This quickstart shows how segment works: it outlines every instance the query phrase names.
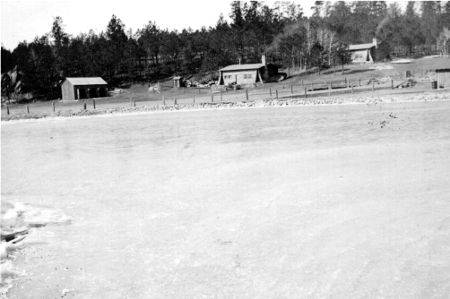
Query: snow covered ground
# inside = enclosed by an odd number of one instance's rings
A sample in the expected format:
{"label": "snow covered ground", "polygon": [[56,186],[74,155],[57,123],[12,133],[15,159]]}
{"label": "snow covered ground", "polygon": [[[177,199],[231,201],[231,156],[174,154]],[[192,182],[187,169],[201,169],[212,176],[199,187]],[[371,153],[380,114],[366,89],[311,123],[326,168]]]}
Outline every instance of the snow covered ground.
{"label": "snow covered ground", "polygon": [[18,277],[9,293],[10,298],[72,298],[247,297],[273,298],[292,297],[401,297],[444,298],[450,293],[450,102],[429,102],[368,105],[344,105],[213,110],[12,122],[2,123],[2,202],[19,202],[61,210],[72,220],[70,224],[33,228],[14,262],[16,268],[25,274]]}

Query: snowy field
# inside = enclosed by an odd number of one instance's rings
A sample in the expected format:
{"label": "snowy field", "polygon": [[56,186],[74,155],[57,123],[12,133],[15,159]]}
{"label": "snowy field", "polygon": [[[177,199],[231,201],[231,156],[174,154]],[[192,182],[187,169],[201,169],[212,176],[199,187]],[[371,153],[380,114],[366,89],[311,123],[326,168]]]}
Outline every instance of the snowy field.
{"label": "snowy field", "polygon": [[255,298],[329,297],[352,298],[382,297],[423,298],[445,298],[450,291],[450,102],[429,102],[368,105],[264,108],[158,113],[25,121],[2,123],[2,201],[29,203],[63,211],[73,221],[68,225],[50,225],[34,229],[24,241],[26,246],[16,254],[15,267],[24,274],[18,277],[9,293],[9,298],[177,298],[184,297]]}

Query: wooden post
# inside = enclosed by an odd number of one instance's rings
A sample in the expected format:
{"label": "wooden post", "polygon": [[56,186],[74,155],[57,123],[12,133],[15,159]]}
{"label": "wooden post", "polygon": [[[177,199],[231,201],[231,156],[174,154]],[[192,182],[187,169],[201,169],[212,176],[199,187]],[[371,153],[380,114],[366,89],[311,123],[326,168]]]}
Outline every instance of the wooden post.
{"label": "wooden post", "polygon": [[163,107],[167,106],[166,105],[165,101],[165,97],[163,94],[162,97]]}
{"label": "wooden post", "polygon": [[211,102],[214,102],[214,95],[215,94],[211,93]]}
{"label": "wooden post", "polygon": [[372,93],[374,90],[374,80],[372,80]]}
{"label": "wooden post", "polygon": [[275,90],[276,96],[277,101],[278,99],[278,90]]}
{"label": "wooden post", "polygon": [[272,90],[270,86],[269,91],[271,99],[272,97]]}
{"label": "wooden post", "polygon": [[307,98],[307,87],[305,86],[304,90],[305,98]]}
{"label": "wooden post", "polygon": [[332,95],[331,94],[332,85],[331,80],[328,87],[328,96]]}
{"label": "wooden post", "polygon": [[220,91],[220,102],[222,102],[222,91]]}
{"label": "wooden post", "polygon": [[290,88],[291,94],[293,94],[293,85],[291,83]]}
{"label": "wooden post", "polygon": [[177,98],[174,98],[174,106],[178,105],[177,104]]}
{"label": "wooden post", "polygon": [[392,77],[391,80],[391,89],[394,89],[394,85]]}
{"label": "wooden post", "polygon": [[359,79],[359,86],[361,86],[361,79]]}
{"label": "wooden post", "polygon": [[87,106],[85,101],[83,104],[83,109],[86,110],[87,110]]}
{"label": "wooden post", "polygon": [[30,112],[28,104],[26,107],[27,114],[31,113]]}
{"label": "wooden post", "polygon": [[93,101],[93,109],[96,109],[96,103],[94,98]]}
{"label": "wooden post", "polygon": [[245,90],[246,97],[246,101],[248,101],[249,100],[248,89]]}
{"label": "wooden post", "polygon": [[311,86],[311,91],[315,90],[314,89],[313,85],[314,83],[312,81]]}
{"label": "wooden post", "polygon": [[193,104],[195,104],[196,98],[195,97],[195,93],[193,96]]}
{"label": "wooden post", "polygon": [[11,114],[10,113],[9,107],[7,104],[6,109],[7,115]]}
{"label": "wooden post", "polygon": [[56,102],[52,101],[52,109],[54,113],[55,111],[55,103]]}

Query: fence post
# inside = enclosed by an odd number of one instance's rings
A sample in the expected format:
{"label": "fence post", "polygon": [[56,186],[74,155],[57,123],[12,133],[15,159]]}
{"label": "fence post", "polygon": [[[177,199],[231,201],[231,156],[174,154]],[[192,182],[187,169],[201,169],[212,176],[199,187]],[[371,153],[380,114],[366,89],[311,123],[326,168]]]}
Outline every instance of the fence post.
{"label": "fence post", "polygon": [[215,94],[211,93],[211,102],[214,102],[214,95]]}
{"label": "fence post", "polygon": [[7,115],[11,114],[10,113],[9,107],[7,104],[6,109]]}
{"label": "fence post", "polygon": [[175,96],[174,101],[174,106],[178,105],[177,104],[177,98]]}
{"label": "fence post", "polygon": [[307,98],[307,88],[305,85],[304,90],[305,98]]}
{"label": "fence post", "polygon": [[55,111],[55,103],[56,102],[52,101],[52,109],[54,113]]}
{"label": "fence post", "polygon": [[276,100],[278,100],[278,90],[275,90],[276,96]]}
{"label": "fence post", "polygon": [[93,109],[96,109],[96,103],[94,98],[93,101]]}
{"label": "fence post", "polygon": [[30,106],[26,105],[26,110],[28,115],[30,112],[29,107]]}
{"label": "fence post", "polygon": [[354,86],[355,85],[351,84],[351,92],[353,95],[354,91]]}
{"label": "fence post", "polygon": [[248,89],[245,90],[246,97],[246,101],[248,101],[249,100]]}
{"label": "fence post", "polygon": [[165,101],[165,97],[163,94],[162,97],[163,107],[167,106],[166,105]]}
{"label": "fence post", "polygon": [[195,104],[196,98],[195,97],[195,93],[193,96],[193,104]]}
{"label": "fence post", "polygon": [[361,79],[359,79],[359,86],[361,86]]}
{"label": "fence post", "polygon": [[332,86],[331,80],[328,87],[328,96],[331,96],[331,92]]}
{"label": "fence post", "polygon": [[391,89],[394,89],[393,79],[391,77]]}
{"label": "fence post", "polygon": [[270,86],[269,91],[271,99],[272,97],[272,90]]}
{"label": "fence post", "polygon": [[220,102],[222,102],[222,91],[220,91]]}
{"label": "fence post", "polygon": [[372,80],[372,93],[374,90],[374,80]]}
{"label": "fence post", "polygon": [[83,109],[86,110],[87,110],[87,105],[85,100],[83,104]]}
{"label": "fence post", "polygon": [[290,87],[291,95],[293,94],[293,86],[291,83]]}

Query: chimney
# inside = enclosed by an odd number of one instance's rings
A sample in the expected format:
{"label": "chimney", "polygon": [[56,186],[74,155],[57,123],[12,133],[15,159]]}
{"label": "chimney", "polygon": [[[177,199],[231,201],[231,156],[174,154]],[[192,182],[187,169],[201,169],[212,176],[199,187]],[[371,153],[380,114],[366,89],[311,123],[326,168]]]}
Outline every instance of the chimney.
{"label": "chimney", "polygon": [[375,38],[373,38],[372,42],[375,47],[376,49],[378,45],[377,44],[377,39]]}
{"label": "chimney", "polygon": [[241,62],[241,58],[238,59],[238,63],[240,66]]}
{"label": "chimney", "polygon": [[266,65],[266,58],[264,54],[263,54],[261,58],[261,63],[265,65]]}

